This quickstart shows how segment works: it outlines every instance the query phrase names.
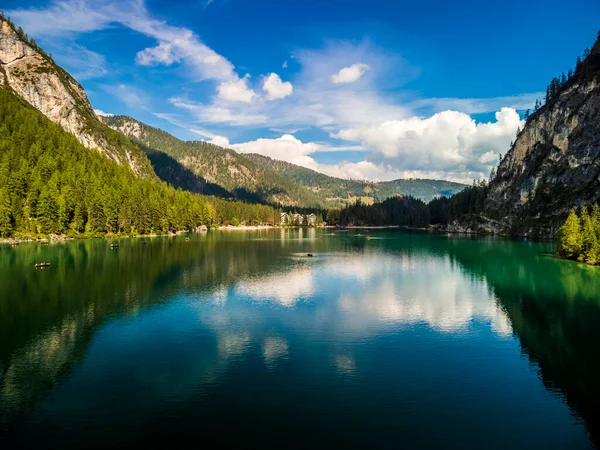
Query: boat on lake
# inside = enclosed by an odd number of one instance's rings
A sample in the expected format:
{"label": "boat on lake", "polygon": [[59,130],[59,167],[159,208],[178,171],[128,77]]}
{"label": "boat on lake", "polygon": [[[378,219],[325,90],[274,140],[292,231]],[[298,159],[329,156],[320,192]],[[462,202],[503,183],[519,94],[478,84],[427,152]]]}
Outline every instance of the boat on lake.
{"label": "boat on lake", "polygon": [[45,262],[41,263],[38,263],[33,266],[36,268],[43,268],[48,267],[52,264],[49,262]]}

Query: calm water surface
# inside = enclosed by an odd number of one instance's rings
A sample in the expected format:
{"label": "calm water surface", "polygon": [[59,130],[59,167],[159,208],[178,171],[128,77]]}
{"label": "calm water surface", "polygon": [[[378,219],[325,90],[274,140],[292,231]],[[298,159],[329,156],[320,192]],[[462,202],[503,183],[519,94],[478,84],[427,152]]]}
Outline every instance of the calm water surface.
{"label": "calm water surface", "polygon": [[[121,240],[119,250],[111,250],[106,241],[80,241],[49,245],[0,246],[0,448],[74,448],[142,444],[149,448],[177,448],[179,443],[190,442],[195,446],[283,448],[504,448],[577,449],[600,445],[600,270],[551,258],[549,244],[370,230],[371,240],[356,236],[357,231],[337,232],[334,236],[314,230],[273,230],[256,232],[213,232],[185,237]],[[34,270],[34,262],[51,261],[51,269]]]}

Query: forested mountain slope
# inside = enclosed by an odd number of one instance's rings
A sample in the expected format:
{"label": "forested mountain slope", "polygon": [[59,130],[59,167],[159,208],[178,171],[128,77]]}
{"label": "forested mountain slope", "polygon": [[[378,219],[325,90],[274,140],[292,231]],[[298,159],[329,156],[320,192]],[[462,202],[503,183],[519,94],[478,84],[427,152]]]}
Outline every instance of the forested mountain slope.
{"label": "forested mountain slope", "polygon": [[105,123],[115,130],[119,131],[141,147],[151,160],[157,174],[164,180],[175,186],[206,194],[237,198],[248,201],[298,207],[323,207],[328,205],[322,197],[284,177],[271,168],[258,165],[247,158],[230,149],[226,149],[203,141],[183,141],[162,130],[145,124],[126,116],[102,117]]}
{"label": "forested mountain slope", "polygon": [[0,88],[0,237],[33,237],[43,234],[66,234],[74,236],[95,236],[120,233],[131,234],[163,233],[194,229],[200,225],[225,224],[244,222],[252,224],[279,222],[279,211],[271,207],[218,199],[176,190],[154,177],[148,178],[136,176],[129,168],[83,146],[74,136],[49,120],[41,113],[5,86]]}
{"label": "forested mountain slope", "polygon": [[419,179],[401,179],[385,182],[374,182],[342,179],[330,176],[299,166],[289,163],[272,159],[258,154],[249,154],[245,156],[258,165],[275,169],[280,174],[304,186],[308,187],[329,201],[338,205],[342,205],[355,198],[372,199],[376,202],[380,202],[395,196],[411,196],[427,202],[438,196],[449,197],[464,189],[467,185],[441,180]]}
{"label": "forested mountain slope", "polygon": [[212,195],[231,196],[246,200],[302,207],[340,207],[359,198],[365,201],[381,201],[397,195],[408,195],[428,201],[437,196],[450,196],[466,187],[462,184],[439,180],[409,179],[378,183],[335,178],[300,166],[255,154],[243,154],[202,141],[182,141],[162,130],[145,124],[126,116],[110,116],[101,119],[111,127],[121,132],[144,150],[150,159],[157,174],[164,180],[178,187]]}
{"label": "forested mountain slope", "polygon": [[101,122],[95,114],[82,87],[65,71],[54,63],[52,58],[36,45],[34,40],[28,38],[21,28],[16,28],[12,22],[0,14],[0,85],[7,86],[54,122],[59,124],[67,131],[73,133],[82,144],[89,148],[96,149],[120,164],[129,166],[136,174],[149,177],[154,176],[150,163],[143,153],[120,134],[115,132]]}
{"label": "forested mountain slope", "polygon": [[554,79],[547,89],[546,101],[528,117],[524,129],[518,133],[516,141],[499,165],[496,173],[488,188],[482,210],[455,224],[459,227],[514,234],[550,237],[554,235],[567,216],[569,209],[600,201],[600,35],[593,48],[585,51],[583,59],[578,58],[575,70]]}

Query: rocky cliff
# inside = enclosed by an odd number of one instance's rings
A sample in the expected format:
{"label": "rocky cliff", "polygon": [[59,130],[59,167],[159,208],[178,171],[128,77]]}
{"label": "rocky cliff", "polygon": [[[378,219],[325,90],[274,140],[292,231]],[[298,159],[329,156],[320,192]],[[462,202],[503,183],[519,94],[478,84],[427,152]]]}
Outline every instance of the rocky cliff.
{"label": "rocky cliff", "polygon": [[29,39],[22,33],[16,30],[12,23],[0,17],[0,84],[11,89],[50,119],[75,135],[82,144],[89,148],[96,149],[121,164],[127,165],[138,175],[153,176],[152,168],[144,154],[135,146],[105,125],[97,118],[88,100],[84,89],[65,71],[54,63],[51,57],[38,48],[34,41]]}
{"label": "rocky cliff", "polygon": [[490,184],[482,214],[473,215],[467,223],[458,223],[459,227],[519,235],[552,237],[563,222],[570,208],[590,205],[600,200],[600,39],[573,76],[566,82],[561,91],[531,116],[518,134],[514,144],[499,165],[497,174]]}

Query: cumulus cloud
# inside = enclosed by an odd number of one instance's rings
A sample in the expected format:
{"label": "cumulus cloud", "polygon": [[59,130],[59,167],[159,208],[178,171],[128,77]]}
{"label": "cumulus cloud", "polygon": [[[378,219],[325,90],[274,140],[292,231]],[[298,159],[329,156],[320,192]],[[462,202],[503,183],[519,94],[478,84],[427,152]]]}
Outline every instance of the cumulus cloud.
{"label": "cumulus cloud", "polygon": [[[294,56],[301,69],[292,82],[283,82],[275,73],[266,78],[265,95],[259,99],[254,97],[252,102],[226,102],[217,97],[210,103],[200,103],[187,99],[175,98],[171,100],[173,104],[193,113],[193,119],[204,124],[210,123],[229,127],[267,125],[271,128],[284,129],[292,129],[316,127],[335,132],[341,128],[378,123],[393,118],[403,118],[411,115],[411,109],[395,103],[371,85],[346,84],[337,86],[332,85],[330,78],[332,72],[358,58],[369,63],[369,67],[378,68],[378,72],[390,73],[394,67],[406,75],[415,71],[402,60],[382,53],[369,43],[358,45],[329,45],[324,49],[299,51]],[[277,101],[264,101],[274,97],[279,97]]]}
{"label": "cumulus cloud", "polygon": [[218,85],[217,89],[219,98],[226,101],[249,103],[253,100],[256,94],[250,87],[248,81],[250,77],[248,74],[244,77],[239,79],[235,79],[223,82]]}
{"label": "cumulus cloud", "polygon": [[115,114],[109,113],[107,113],[99,109],[94,109],[94,113],[98,116],[109,117],[111,117]]}
{"label": "cumulus cloud", "polygon": [[225,148],[229,147],[229,140],[227,137],[221,136],[215,136],[207,142],[209,142],[209,143],[220,146]]}
{"label": "cumulus cloud", "polygon": [[286,134],[279,138],[273,139],[258,139],[254,141],[230,145],[230,147],[240,153],[256,153],[276,159],[285,161],[311,168],[316,168],[316,163],[309,155],[319,150],[322,147],[316,143],[304,143],[292,135]]}
{"label": "cumulus cloud", "polygon": [[360,63],[356,63],[350,66],[342,68],[339,72],[331,76],[331,81],[335,84],[352,83],[358,81],[366,71],[370,69],[370,67],[368,64]]}
{"label": "cumulus cloud", "polygon": [[[119,24],[152,39],[153,43],[136,54],[136,63],[141,66],[183,66],[193,82],[209,80],[215,88],[214,95],[200,99],[179,94],[168,100],[184,117],[172,114],[163,117],[218,145],[235,147],[240,152],[255,152],[282,159],[336,176],[384,180],[408,176],[444,178],[463,181],[487,176],[499,152],[505,153],[521,122],[515,110],[530,108],[540,93],[484,99],[456,99],[450,98],[416,99],[412,93],[401,90],[402,85],[418,76],[419,70],[397,55],[391,54],[367,41],[358,44],[338,41],[326,43],[322,48],[300,50],[291,55],[299,69],[285,82],[274,72],[263,78],[261,87],[251,87],[249,75],[240,77],[232,63],[205,44],[192,30],[170,25],[151,16],[142,0],[122,2],[115,0],[54,0],[46,7],[11,10],[7,12],[34,37],[63,38],[100,30]],[[303,142],[291,135],[288,130],[318,129],[368,152],[362,161],[341,161],[336,164],[318,164],[313,157],[315,153],[340,149],[324,142]],[[281,138],[263,139],[231,145],[227,137],[231,131],[250,127],[287,130]],[[151,99],[147,94],[131,86],[119,84],[101,87],[131,107],[146,108]],[[94,68],[77,75],[84,78],[106,74],[103,56],[80,47],[73,47],[93,62]],[[477,123],[469,114],[497,111],[495,122]],[[63,52],[61,59],[66,61],[73,56]],[[204,126],[216,129],[209,133]]]}
{"label": "cumulus cloud", "polygon": [[[229,145],[239,153],[256,153],[302,166],[336,177],[352,179],[386,181],[402,178],[433,178],[469,183],[474,179],[486,178],[498,159],[498,154],[506,151],[517,131],[523,124],[515,110],[503,107],[496,115],[496,121],[487,123],[478,123],[467,114],[454,111],[446,111],[427,118],[413,117],[401,120],[383,122],[377,125],[348,128],[332,134],[334,138],[360,143],[358,145],[337,147],[320,142],[303,142],[289,133],[274,139],[262,139]],[[366,159],[357,162],[341,161],[335,164],[319,164],[314,158],[314,154],[322,152],[358,150],[366,153]]]}
{"label": "cumulus cloud", "polygon": [[283,82],[279,76],[275,73],[270,73],[264,80],[262,89],[266,92],[266,96],[267,100],[272,100],[281,99],[286,97],[292,94],[293,88],[292,84],[289,82]]}
{"label": "cumulus cloud", "polygon": [[372,160],[389,163],[404,170],[453,172],[458,175],[475,174],[485,178],[491,168],[491,154],[497,154],[505,151],[523,123],[515,110],[510,108],[503,108],[495,114],[496,122],[477,123],[469,115],[454,111],[444,111],[427,118],[413,117],[408,119],[387,121],[377,125],[348,128],[331,135],[335,138],[359,142],[374,151]]}

